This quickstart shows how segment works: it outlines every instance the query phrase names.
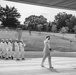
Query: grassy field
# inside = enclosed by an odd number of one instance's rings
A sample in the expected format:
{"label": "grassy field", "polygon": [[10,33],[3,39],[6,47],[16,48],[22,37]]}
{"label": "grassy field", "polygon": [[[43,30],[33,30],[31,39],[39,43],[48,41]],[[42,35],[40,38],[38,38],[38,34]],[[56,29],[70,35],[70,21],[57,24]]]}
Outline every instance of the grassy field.
{"label": "grassy field", "polygon": [[[42,51],[43,49],[43,42],[46,36],[46,35],[50,35],[51,37],[51,46],[54,51],[58,51],[67,52],[72,51],[70,52],[75,52],[76,50],[76,43],[72,42],[70,45],[70,42],[67,40],[65,40],[59,37],[57,37],[53,35],[50,34],[52,33],[42,32],[40,36],[39,33],[34,31],[33,30],[32,35],[29,35],[28,31],[23,31],[22,34],[22,38],[23,40],[26,44],[27,45],[25,49],[27,51]],[[14,31],[7,31],[9,32],[4,31],[0,31],[0,38],[9,39],[16,39],[16,32]],[[71,48],[70,46],[71,44]]]}

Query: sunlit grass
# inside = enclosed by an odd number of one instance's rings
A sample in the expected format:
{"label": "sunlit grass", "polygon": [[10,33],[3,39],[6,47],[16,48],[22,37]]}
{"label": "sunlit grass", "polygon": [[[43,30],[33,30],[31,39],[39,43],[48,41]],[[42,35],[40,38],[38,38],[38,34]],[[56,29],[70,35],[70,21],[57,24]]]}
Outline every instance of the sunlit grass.
{"label": "sunlit grass", "polygon": [[[33,30],[32,35],[31,34],[30,36],[28,31],[23,31],[22,34],[22,38],[23,40],[26,44],[25,50],[30,51],[42,51],[43,49],[43,42],[46,36],[46,35],[50,35],[51,37],[51,46],[53,50],[60,51],[64,51],[62,52],[67,51],[76,51],[76,43],[72,42],[71,45],[71,49],[70,46],[70,42],[68,40],[64,40],[61,38],[57,37],[53,35],[50,34],[52,33],[42,32],[40,36],[39,33],[34,31]],[[16,31],[11,31],[5,32],[7,31],[3,31],[1,32],[0,33],[0,38],[9,39],[16,39]]]}

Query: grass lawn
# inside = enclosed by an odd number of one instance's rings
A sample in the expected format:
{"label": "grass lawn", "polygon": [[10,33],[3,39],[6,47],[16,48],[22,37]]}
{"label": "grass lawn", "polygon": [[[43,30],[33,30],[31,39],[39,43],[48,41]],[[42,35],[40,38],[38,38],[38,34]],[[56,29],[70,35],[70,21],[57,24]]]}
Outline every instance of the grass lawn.
{"label": "grass lawn", "polygon": [[[39,33],[34,31],[32,31],[32,35],[29,35],[28,31],[23,31],[22,34],[22,38],[26,44],[27,45],[25,49],[27,51],[42,51],[43,49],[43,42],[46,36],[46,35],[50,35],[51,37],[51,46],[53,50],[58,51],[66,52],[67,50],[68,52],[71,51],[71,52],[74,51],[72,52],[76,51],[76,43],[72,42],[70,45],[70,42],[68,40],[64,40],[61,38],[51,35],[51,33],[44,32],[43,31],[39,37]],[[0,31],[0,38],[9,39],[16,39],[16,32],[14,31],[7,31],[9,32],[4,31]],[[70,47],[71,44],[71,49]]]}

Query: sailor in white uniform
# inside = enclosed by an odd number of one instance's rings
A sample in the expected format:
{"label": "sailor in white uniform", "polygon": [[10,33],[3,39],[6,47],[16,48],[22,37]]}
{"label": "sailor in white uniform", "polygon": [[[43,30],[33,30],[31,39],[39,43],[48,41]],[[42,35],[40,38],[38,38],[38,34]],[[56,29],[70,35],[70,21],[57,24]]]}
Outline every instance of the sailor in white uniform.
{"label": "sailor in white uniform", "polygon": [[1,44],[0,42],[1,46],[1,52],[2,50],[1,55],[2,59],[4,59],[5,51],[4,40],[5,39],[1,39]]}
{"label": "sailor in white uniform", "polygon": [[10,58],[8,56],[9,54],[8,49],[9,51],[8,43],[8,39],[6,39],[4,43],[5,49],[5,59],[6,59]]}
{"label": "sailor in white uniform", "polygon": [[14,42],[15,50],[15,59],[18,59],[19,61],[19,56],[20,58],[19,53],[19,46],[18,41],[16,41]]}
{"label": "sailor in white uniform", "polygon": [[2,40],[0,40],[0,58],[2,58]]}
{"label": "sailor in white uniform", "polygon": [[50,36],[46,36],[46,39],[44,41],[44,46],[43,53],[43,57],[41,65],[43,67],[45,66],[43,65],[46,58],[47,56],[48,58],[49,68],[53,68],[51,62],[51,57],[50,52],[51,48],[50,43]]}
{"label": "sailor in white uniform", "polygon": [[19,45],[20,55],[20,59],[24,60],[25,58],[25,54],[24,47],[27,45],[21,41],[20,40]]}
{"label": "sailor in white uniform", "polygon": [[12,58],[12,52],[13,46],[11,38],[8,42],[8,57],[11,58]]}
{"label": "sailor in white uniform", "polygon": [[0,59],[2,57],[2,53],[1,44],[1,39],[0,41]]}
{"label": "sailor in white uniform", "polygon": [[16,59],[15,56],[16,52],[15,54],[15,41],[17,42],[17,40],[13,40],[12,41],[12,59]]}

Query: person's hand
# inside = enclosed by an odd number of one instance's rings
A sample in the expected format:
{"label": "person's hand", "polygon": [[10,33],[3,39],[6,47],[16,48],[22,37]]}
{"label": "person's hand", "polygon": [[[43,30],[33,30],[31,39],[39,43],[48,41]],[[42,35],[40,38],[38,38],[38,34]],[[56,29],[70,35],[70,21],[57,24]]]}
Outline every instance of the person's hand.
{"label": "person's hand", "polygon": [[24,48],[26,46],[25,42],[24,44],[23,42]]}
{"label": "person's hand", "polygon": [[49,50],[52,51],[51,47]]}

